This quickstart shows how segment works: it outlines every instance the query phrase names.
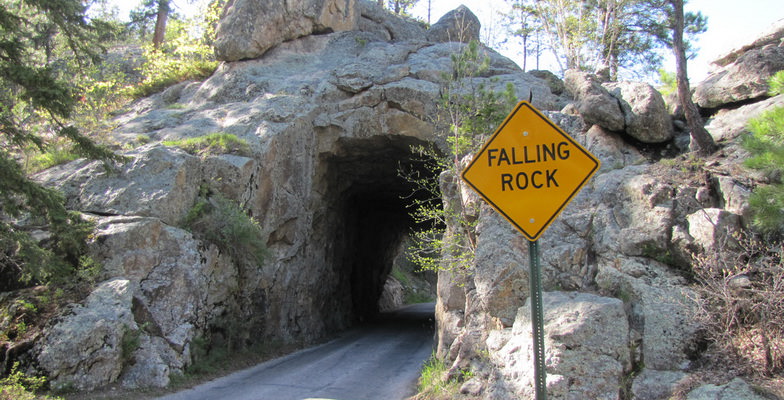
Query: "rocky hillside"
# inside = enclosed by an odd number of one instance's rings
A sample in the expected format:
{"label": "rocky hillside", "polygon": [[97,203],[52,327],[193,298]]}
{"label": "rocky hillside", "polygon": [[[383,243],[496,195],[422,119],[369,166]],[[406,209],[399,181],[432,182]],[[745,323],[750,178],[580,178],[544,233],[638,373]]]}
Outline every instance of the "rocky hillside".
{"label": "rocky hillside", "polygon": [[[715,254],[737,246],[737,234],[749,226],[748,197],[751,189],[765,178],[742,167],[740,162],[748,156],[738,143],[746,131],[747,121],[765,110],[784,104],[784,95],[768,98],[766,79],[784,67],[784,25],[779,25],[770,40],[743,48],[695,88],[695,99],[709,116],[706,127],[722,149],[705,160],[688,153],[690,139],[678,114],[669,118],[659,95],[644,83],[602,81],[590,74],[567,70],[564,86],[575,100],[560,112],[545,113],[602,160],[601,169],[539,241],[542,268],[547,380],[549,399],[667,399],[676,394],[689,399],[767,399],[727,371],[741,371],[741,366],[722,365],[716,370],[706,372],[701,365],[706,343],[696,300],[700,295],[689,277],[695,255]],[[473,377],[462,385],[461,392],[466,398],[533,398],[533,362],[526,240],[486,204],[481,204],[477,228],[476,262],[469,275],[455,275],[441,271],[438,282],[438,354],[451,362],[451,374],[472,371]],[[671,150],[674,145],[682,155],[661,158]],[[758,346],[766,339],[757,336],[749,346]],[[669,143],[665,146],[649,146],[645,143]],[[731,290],[752,287],[750,282]],[[477,195],[467,201],[480,202]]]}
{"label": "rocky hillside", "polygon": [[[71,304],[29,351],[31,368],[50,377],[54,385],[86,390],[117,383],[127,387],[164,386],[210,346],[272,342],[313,341],[375,315],[387,277],[413,224],[402,199],[415,189],[397,174],[400,166],[425,173],[410,146],[431,143],[442,146],[434,124],[440,90],[452,68],[452,57],[478,36],[479,23],[466,7],[459,8],[429,28],[387,13],[372,2],[360,0],[302,0],[283,3],[236,0],[221,21],[217,52],[225,61],[207,81],[182,83],[135,104],[132,111],[118,117],[114,138],[134,149],[123,152],[129,161],[110,170],[100,163],[80,160],[41,173],[36,178],[65,192],[70,207],[94,219],[98,227],[89,244],[91,257],[102,266],[99,283],[84,301]],[[660,94],[644,83],[602,82],[588,73],[568,72],[564,83],[543,72],[534,76],[488,48],[483,48],[491,68],[473,83],[500,90],[511,82],[518,98],[529,100],[602,160],[602,168],[541,240],[544,270],[549,385],[552,398],[635,398],[666,397],[685,376],[700,349],[688,283],[681,275],[693,251],[709,250],[747,223],[746,198],[755,180],[737,165],[744,156],[737,143],[747,119],[784,98],[769,99],[732,75],[750,57],[742,54],[718,73],[731,78],[710,78],[696,90],[712,100],[702,106],[717,112],[707,126],[724,148],[704,164],[692,165],[688,155],[656,163],[662,156],[689,151],[683,125],[669,115]],[[526,241],[484,204],[479,215],[477,263],[469,275],[438,274],[438,354],[458,368],[475,370],[475,378],[463,385],[468,397],[522,398],[531,395]],[[187,152],[175,143],[215,134],[232,134],[246,144],[240,150]],[[241,230],[249,216],[259,224],[261,236],[241,235],[222,242],[209,233]],[[771,63],[781,62],[781,46],[743,50],[770,53]],[[750,82],[763,82],[770,71],[752,66]],[[199,227],[193,220],[207,209],[217,214]],[[732,95],[717,101],[717,86],[725,86]]]}

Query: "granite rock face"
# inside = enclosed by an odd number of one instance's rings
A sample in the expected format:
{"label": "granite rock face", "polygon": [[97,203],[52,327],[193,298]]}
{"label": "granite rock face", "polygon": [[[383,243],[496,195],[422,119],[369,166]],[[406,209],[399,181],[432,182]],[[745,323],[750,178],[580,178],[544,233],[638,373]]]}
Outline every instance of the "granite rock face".
{"label": "granite rock face", "polygon": [[767,81],[774,74],[784,68],[784,20],[780,20],[765,33],[751,42],[731,51],[713,62],[715,67],[703,81],[696,85],[693,95],[694,102],[702,108],[717,109],[723,106],[763,99],[767,97],[768,87]]}
{"label": "granite rock face", "polygon": [[215,48],[218,59],[225,61],[233,61],[256,58],[262,55],[271,48],[284,42],[317,33],[352,30],[357,27],[360,14],[355,0],[296,0],[292,1],[232,0],[228,4],[218,26]]}

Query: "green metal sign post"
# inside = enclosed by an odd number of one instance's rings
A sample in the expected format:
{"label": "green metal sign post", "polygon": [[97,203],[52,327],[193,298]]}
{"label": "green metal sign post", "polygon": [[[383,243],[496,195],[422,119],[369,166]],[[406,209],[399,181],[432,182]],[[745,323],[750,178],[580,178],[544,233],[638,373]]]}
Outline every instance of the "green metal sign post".
{"label": "green metal sign post", "polygon": [[531,314],[534,354],[534,367],[536,400],[547,400],[546,384],[545,353],[544,342],[544,331],[542,293],[538,248],[538,241],[529,241],[529,277]]}
{"label": "green metal sign post", "polygon": [[546,381],[542,292],[538,240],[543,233],[598,169],[601,162],[527,101],[521,101],[511,112],[483,146],[462,174],[463,180],[477,192],[481,197],[529,240],[530,273],[529,278],[532,327],[534,343],[534,365],[536,400],[546,400]]}

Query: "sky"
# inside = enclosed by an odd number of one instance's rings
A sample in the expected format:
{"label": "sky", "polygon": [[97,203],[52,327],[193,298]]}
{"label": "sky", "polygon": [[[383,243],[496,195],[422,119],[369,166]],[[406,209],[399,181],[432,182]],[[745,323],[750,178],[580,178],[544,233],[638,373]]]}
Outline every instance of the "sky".
{"label": "sky", "polygon": [[[693,86],[703,80],[710,71],[710,63],[730,50],[749,42],[768,30],[777,20],[784,19],[784,7],[781,0],[689,0],[686,5],[686,11],[699,11],[708,17],[708,30],[700,36],[696,44],[699,49],[697,57],[689,62],[689,78]],[[493,28],[501,20],[497,13],[507,7],[505,0],[431,0],[431,22],[434,23],[447,12],[464,4],[475,13],[482,23],[484,36],[490,35],[499,42],[504,33],[499,27]],[[109,0],[120,8],[120,18],[127,18],[129,10],[141,2],[141,0]],[[419,0],[419,4],[412,9],[412,14],[426,21],[428,0]],[[515,48],[499,49],[500,53],[521,64],[519,50]],[[175,4],[182,5],[181,12],[189,13],[189,3],[202,3],[199,1],[175,0]],[[542,64],[539,68],[552,70],[558,74],[558,65],[554,62]],[[675,72],[675,61],[671,58],[665,60],[664,69]]]}

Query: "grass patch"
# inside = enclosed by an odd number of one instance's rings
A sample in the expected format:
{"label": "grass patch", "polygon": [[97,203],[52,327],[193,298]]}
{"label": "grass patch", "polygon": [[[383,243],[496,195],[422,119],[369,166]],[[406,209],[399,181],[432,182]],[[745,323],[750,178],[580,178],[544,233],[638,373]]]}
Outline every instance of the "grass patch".
{"label": "grass patch", "polygon": [[33,174],[50,168],[59,165],[78,159],[81,156],[75,152],[70,144],[58,142],[54,142],[43,152],[34,152],[26,157],[24,163],[25,172],[29,174]]}
{"label": "grass patch", "polygon": [[430,358],[424,365],[418,383],[418,394],[412,399],[419,400],[430,400],[449,399],[458,396],[461,384],[457,379],[449,379],[448,373],[449,369],[448,365],[433,354]]}
{"label": "grass patch", "polygon": [[167,88],[178,83],[190,80],[202,80],[210,76],[215,70],[220,62],[209,60],[183,60],[172,57],[168,55],[160,55],[154,52],[149,52],[145,55],[149,58],[142,70],[146,77],[139,84],[128,89],[128,95],[133,98],[140,98],[149,96],[162,91]]}
{"label": "grass patch", "polygon": [[165,146],[177,147],[182,149],[191,154],[203,156],[207,155],[226,154],[233,154],[247,157],[251,155],[250,145],[244,139],[240,139],[236,135],[225,133],[214,133],[203,136],[171,141],[162,141]]}

